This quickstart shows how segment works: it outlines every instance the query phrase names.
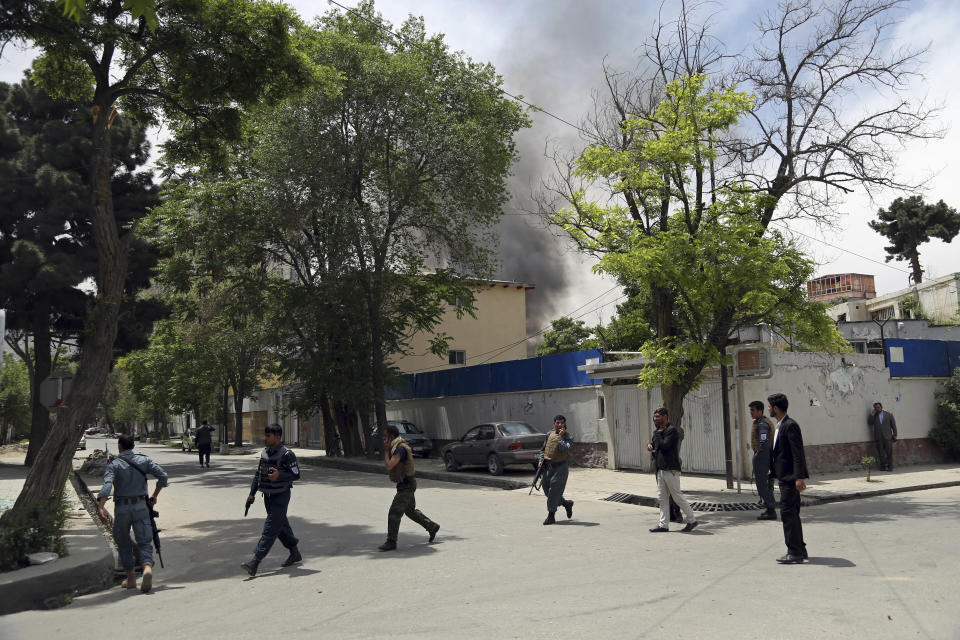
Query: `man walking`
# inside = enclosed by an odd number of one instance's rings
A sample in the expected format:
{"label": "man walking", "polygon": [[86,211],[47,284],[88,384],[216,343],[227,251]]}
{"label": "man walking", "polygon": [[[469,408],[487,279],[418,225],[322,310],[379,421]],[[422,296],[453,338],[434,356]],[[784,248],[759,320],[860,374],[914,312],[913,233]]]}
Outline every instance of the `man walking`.
{"label": "man walking", "polygon": [[808,556],[803,536],[800,514],[801,499],[799,494],[806,489],[805,479],[809,477],[804,455],[802,435],[799,425],[787,415],[788,399],[783,393],[769,395],[768,400],[771,415],[776,421],[770,465],[771,476],[778,478],[781,498],[781,517],[787,550],[787,554],[777,559],[780,564],[801,564]]}
{"label": "man walking", "polygon": [[195,441],[198,449],[201,468],[205,462],[208,469],[210,465],[210,457],[212,445],[212,434],[215,428],[208,424],[207,420],[203,420],[201,425],[197,430]]}
{"label": "man walking", "polygon": [[[98,495],[98,516],[105,525],[110,520],[103,506],[113,490],[114,496],[114,518],[112,530],[120,559],[127,576],[124,586],[129,589],[136,589],[136,577],[130,533],[132,527],[143,569],[141,592],[149,592],[152,586],[153,548],[153,533],[150,518],[150,510],[156,502],[160,490],[168,485],[168,477],[162,468],[148,457],[133,452],[134,442],[131,436],[124,434],[118,437],[119,454],[106,466],[102,488]],[[157,480],[153,495],[148,498],[147,473],[153,475]]]}
{"label": "man walking", "polygon": [[669,422],[668,409],[660,407],[654,411],[653,420],[656,427],[651,443],[647,445],[648,450],[654,453],[660,511],[659,525],[649,531],[656,533],[669,531],[668,525],[669,517],[669,502],[670,496],[678,504],[687,522],[682,532],[691,532],[698,524],[694,512],[680,489],[680,477],[679,434],[677,428]]}
{"label": "man walking", "polygon": [[252,482],[249,495],[246,501],[248,506],[253,503],[258,490],[263,493],[267,516],[263,526],[262,534],[255,548],[253,557],[240,565],[252,576],[255,575],[261,562],[278,538],[283,546],[289,550],[288,556],[281,566],[286,567],[302,561],[302,557],[298,549],[298,540],[292,530],[287,515],[293,482],[300,479],[300,474],[296,455],[282,444],[283,430],[279,424],[272,424],[265,427],[264,434],[265,447],[261,454],[257,470]]}
{"label": "man walking", "polygon": [[753,472],[758,493],[766,510],[758,516],[758,520],[777,520],[777,515],[775,509],[776,505],[770,473],[770,453],[773,429],[769,421],[764,415],[764,407],[762,401],[753,401],[748,405],[753,424],[751,438]]}
{"label": "man walking", "polygon": [[404,515],[423,527],[429,533],[429,542],[433,542],[440,527],[416,508],[415,493],[416,489],[415,470],[412,448],[400,437],[398,426],[389,424],[383,428],[383,445],[385,464],[390,479],[396,483],[396,493],[388,513],[388,529],[386,541],[378,547],[380,551],[396,550],[400,523]]}
{"label": "man walking", "polygon": [[562,505],[565,509],[567,518],[572,518],[574,501],[563,499],[563,494],[568,477],[568,466],[567,462],[573,442],[566,428],[566,418],[562,415],[556,415],[554,421],[554,429],[547,437],[541,451],[542,457],[541,464],[547,465],[543,472],[542,488],[547,498],[548,517],[543,521],[543,525],[551,525],[556,523],[555,514],[558,507]]}
{"label": "man walking", "polygon": [[878,459],[881,470],[892,471],[892,444],[897,438],[896,420],[891,413],[884,411],[881,402],[875,402],[867,421],[871,429],[877,447]]}

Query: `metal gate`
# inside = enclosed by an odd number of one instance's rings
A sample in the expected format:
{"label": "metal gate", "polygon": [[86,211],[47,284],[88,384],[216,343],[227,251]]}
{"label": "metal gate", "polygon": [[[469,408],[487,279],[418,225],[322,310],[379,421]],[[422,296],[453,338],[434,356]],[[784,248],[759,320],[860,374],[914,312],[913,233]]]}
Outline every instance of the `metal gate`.
{"label": "metal gate", "polygon": [[[725,473],[725,467],[722,419],[722,385],[718,382],[704,382],[698,389],[689,393],[684,400],[684,413],[682,421],[685,436],[680,452],[683,471],[710,473]],[[615,430],[616,462],[618,468],[636,468],[651,470],[650,456],[645,447],[652,435],[652,411],[663,403],[660,386],[650,390],[634,387],[617,388],[615,399]]]}

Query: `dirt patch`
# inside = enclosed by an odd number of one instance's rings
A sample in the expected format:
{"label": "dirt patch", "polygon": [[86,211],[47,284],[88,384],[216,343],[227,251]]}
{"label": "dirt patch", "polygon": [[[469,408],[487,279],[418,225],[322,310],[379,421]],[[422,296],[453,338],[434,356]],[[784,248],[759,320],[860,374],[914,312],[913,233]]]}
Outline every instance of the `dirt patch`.
{"label": "dirt patch", "polygon": [[28,444],[24,443],[15,443],[17,444],[12,444],[0,446],[0,457],[20,457],[25,456],[28,450]]}

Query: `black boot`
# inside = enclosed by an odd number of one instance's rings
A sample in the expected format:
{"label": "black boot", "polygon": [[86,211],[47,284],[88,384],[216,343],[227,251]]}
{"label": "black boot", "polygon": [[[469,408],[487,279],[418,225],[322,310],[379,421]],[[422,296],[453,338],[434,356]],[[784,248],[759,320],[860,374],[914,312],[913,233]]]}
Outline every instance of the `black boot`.
{"label": "black boot", "polygon": [[550,512],[547,517],[543,522],[543,525],[551,525],[556,523],[555,516],[554,512]]}
{"label": "black boot", "polygon": [[287,559],[280,565],[283,567],[287,567],[299,562],[303,559],[297,547],[291,548]]}
{"label": "black boot", "polygon": [[398,544],[394,541],[388,539],[381,545],[377,548],[381,551],[391,551],[396,549]]}
{"label": "black boot", "polygon": [[429,530],[429,542],[433,542],[440,528],[439,524],[435,524],[434,527]]}
{"label": "black boot", "polygon": [[572,500],[568,500],[563,503],[563,505],[566,511],[566,515],[568,519],[572,518],[573,512],[573,507],[574,503]]}
{"label": "black boot", "polygon": [[245,563],[241,563],[241,567],[245,569],[249,574],[250,576],[254,576],[257,571],[262,558],[255,556]]}

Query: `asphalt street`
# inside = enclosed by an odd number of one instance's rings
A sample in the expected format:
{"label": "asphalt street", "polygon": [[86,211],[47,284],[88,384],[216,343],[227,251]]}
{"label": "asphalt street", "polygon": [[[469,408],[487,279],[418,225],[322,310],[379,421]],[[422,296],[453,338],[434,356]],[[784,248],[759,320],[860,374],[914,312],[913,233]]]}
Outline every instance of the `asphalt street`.
{"label": "asphalt street", "polygon": [[200,469],[195,455],[151,445],[137,446],[164,466],[172,480],[158,503],[166,569],[157,569],[152,593],[116,589],[79,597],[61,610],[21,612],[0,618],[0,637],[5,640],[91,637],[172,638],[673,638],[960,638],[960,593],[957,589],[960,487],[946,488],[805,508],[802,515],[810,562],[782,567],[773,560],[785,552],[780,522],[757,522],[755,512],[698,513],[701,525],[692,533],[650,534],[658,516],[653,508],[578,499],[570,522],[561,513],[557,526],[542,526],[546,502],[538,494],[422,480],[417,495],[419,507],[442,526],[436,542],[429,545],[424,530],[404,519],[397,552],[381,553],[375,548],[385,539],[386,513],[394,491],[386,476],[307,467],[294,491],[289,514],[305,560],[299,567],[279,568],[286,552],[278,543],[252,579],[238,565],[250,556],[264,519],[261,498],[244,519],[243,506],[255,465],[255,456],[214,456],[211,469]]}

